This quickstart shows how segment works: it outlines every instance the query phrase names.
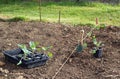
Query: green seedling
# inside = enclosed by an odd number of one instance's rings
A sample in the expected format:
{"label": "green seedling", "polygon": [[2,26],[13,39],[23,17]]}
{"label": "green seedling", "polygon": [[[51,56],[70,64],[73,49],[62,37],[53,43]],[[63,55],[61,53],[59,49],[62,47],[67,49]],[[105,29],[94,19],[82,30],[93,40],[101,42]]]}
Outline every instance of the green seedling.
{"label": "green seedling", "polygon": [[16,64],[18,65],[22,64],[22,60],[23,58],[26,59],[28,54],[32,53],[27,49],[26,45],[22,44],[18,44],[18,47],[22,49],[23,53],[24,51],[23,57],[21,57],[20,61]]}
{"label": "green seedling", "polygon": [[38,48],[36,47],[40,44],[37,42],[30,41],[29,43],[30,49],[31,49],[33,53],[37,51],[42,52],[47,52],[47,54],[51,59],[53,56],[54,55],[50,52],[47,51],[53,47],[51,46]]}
{"label": "green seedling", "polygon": [[95,54],[97,50],[98,49],[103,45],[101,43],[103,42],[99,41],[99,43],[94,35],[92,38],[93,43],[95,46],[93,50],[92,51],[93,54]]}
{"label": "green seedling", "polygon": [[[76,50],[78,52],[80,52],[87,47],[87,43],[84,42],[84,41],[87,37],[91,37],[94,29],[100,29],[100,27],[98,26],[96,26],[92,28],[91,29],[84,37],[84,30],[81,30],[82,34],[81,37],[82,35],[81,39],[82,38],[80,43],[78,43]],[[93,42],[98,48],[101,44],[101,42],[97,42],[96,38],[94,36],[93,38]]]}
{"label": "green seedling", "polygon": [[96,28],[98,30],[103,29],[107,26],[104,24],[100,24],[93,27]]}
{"label": "green seedling", "polygon": [[27,55],[31,53],[32,52],[27,49],[26,45],[22,44],[18,44],[18,47],[20,47],[24,53],[24,57],[25,59]]}
{"label": "green seedling", "polygon": [[100,47],[102,42],[100,40],[99,43],[94,35],[93,38],[92,36],[93,43],[96,47]]}
{"label": "green seedling", "polygon": [[29,43],[30,49],[31,49],[33,53],[37,50],[37,46],[40,44],[37,42],[30,41]]}
{"label": "green seedling", "polygon": [[42,47],[41,46],[42,50],[46,51],[50,49],[51,48],[53,47],[51,46],[47,46],[49,47]]}
{"label": "green seedling", "polygon": [[24,51],[23,58],[21,54],[19,55],[21,58],[19,62],[16,64],[18,65],[22,64],[22,59],[27,59],[27,55],[31,53],[34,53],[38,51],[39,52],[47,52],[48,57],[52,58],[53,56],[53,54],[52,53],[48,51],[51,47],[52,49],[52,46],[46,47],[37,48],[37,46],[40,44],[37,42],[30,41],[29,44],[30,50],[27,49],[26,45],[22,44],[18,44],[18,47],[22,49],[23,53]]}
{"label": "green seedling", "polygon": [[48,57],[52,58],[53,56],[54,55],[50,52],[48,52]]}
{"label": "green seedling", "polygon": [[53,56],[53,54],[51,52],[47,51],[53,47],[51,46],[47,46],[49,47],[41,47],[41,48],[43,52],[47,52],[48,57],[52,58]]}

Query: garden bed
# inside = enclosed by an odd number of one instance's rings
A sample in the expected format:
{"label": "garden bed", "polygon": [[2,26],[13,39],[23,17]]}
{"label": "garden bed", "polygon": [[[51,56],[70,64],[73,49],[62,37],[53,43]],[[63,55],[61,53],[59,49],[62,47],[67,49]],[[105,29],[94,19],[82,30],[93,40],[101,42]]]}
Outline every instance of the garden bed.
{"label": "garden bed", "polygon": [[[66,59],[68,56],[70,54],[77,44],[77,40],[81,39],[80,38],[80,33],[81,27],[73,27],[66,25],[62,25],[51,23],[30,22],[29,22],[0,22],[0,62],[5,62],[5,66],[0,64],[0,78],[3,79],[21,79],[19,78],[26,79],[30,78],[33,79],[51,79],[58,69]],[[72,57],[70,59],[64,66],[62,70],[58,74],[55,79],[103,79],[107,78],[114,79],[119,79],[120,77],[120,27],[107,26],[105,29],[95,30],[94,33],[95,34],[97,39],[103,42],[105,45],[103,49],[103,54],[102,58],[97,58],[99,59],[94,58],[90,52],[93,46],[91,41],[90,38],[85,40],[88,44],[88,48],[87,48],[81,53],[76,55],[76,54]],[[46,46],[50,45],[54,47],[50,50],[53,52],[53,58],[49,60],[48,61],[44,66],[34,68],[30,69],[24,69],[18,66],[5,61],[3,53],[3,51],[13,49],[17,47],[17,44],[22,43],[26,44],[30,41],[35,41],[40,42],[41,47],[42,46]],[[89,32],[90,31],[90,27],[85,27],[84,26],[85,32]],[[6,72],[4,71],[7,70]]]}

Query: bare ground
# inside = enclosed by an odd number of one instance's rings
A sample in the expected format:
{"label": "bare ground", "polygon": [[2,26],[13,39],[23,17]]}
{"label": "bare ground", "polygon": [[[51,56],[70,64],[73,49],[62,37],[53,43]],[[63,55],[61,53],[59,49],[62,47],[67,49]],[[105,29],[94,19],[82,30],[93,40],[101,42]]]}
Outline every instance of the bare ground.
{"label": "bare ground", "polygon": [[[52,77],[65,60],[69,54],[70,54],[77,44],[77,40],[81,39],[81,35],[80,33],[81,27],[72,27],[67,25],[63,25],[52,23],[29,22],[28,22],[0,22],[0,79],[47,79],[51,79]],[[103,51],[103,57],[98,59],[94,58],[90,52],[93,45],[92,46],[91,38],[88,38],[85,40],[88,44],[88,48],[85,49],[82,53],[78,54],[74,57],[69,58],[73,61],[68,61],[60,72],[56,77],[56,79],[120,79],[120,28],[118,27],[113,26],[109,26],[104,29],[96,30],[94,32],[98,40],[105,44]],[[17,44],[22,43],[26,44],[30,41],[36,41],[40,42],[40,46],[49,46],[49,45],[53,46],[52,50],[51,51],[53,52],[54,56],[52,59],[48,60],[47,64],[43,66],[30,69],[24,69],[8,62],[6,61],[5,60],[2,52],[6,50],[9,50],[17,48]],[[90,32],[90,27],[85,26],[84,28],[86,32]]]}

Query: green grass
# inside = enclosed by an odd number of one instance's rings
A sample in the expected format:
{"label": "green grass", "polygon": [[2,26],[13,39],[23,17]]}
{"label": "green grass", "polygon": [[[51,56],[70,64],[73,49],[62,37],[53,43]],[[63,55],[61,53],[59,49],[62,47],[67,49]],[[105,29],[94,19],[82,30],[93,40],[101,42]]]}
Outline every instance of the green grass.
{"label": "green grass", "polygon": [[[43,21],[58,22],[58,13],[60,9],[61,11],[61,21],[62,23],[77,24],[89,24],[87,23],[95,24],[95,18],[98,17],[100,22],[108,25],[113,25],[120,26],[120,5],[114,5],[99,3],[83,3],[63,2],[61,2],[57,3],[53,2],[44,3],[46,2],[42,3],[42,19]],[[22,17],[26,18],[30,20],[39,20],[39,10],[38,3],[36,2],[15,2],[17,3],[12,3],[6,4],[0,3],[0,17],[4,18],[5,17],[10,17],[8,18],[17,17]]]}

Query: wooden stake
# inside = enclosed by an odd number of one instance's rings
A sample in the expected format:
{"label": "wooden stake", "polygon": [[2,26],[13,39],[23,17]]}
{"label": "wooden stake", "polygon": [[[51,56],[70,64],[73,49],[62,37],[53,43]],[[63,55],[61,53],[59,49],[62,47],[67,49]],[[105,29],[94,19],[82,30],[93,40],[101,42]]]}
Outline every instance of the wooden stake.
{"label": "wooden stake", "polygon": [[84,39],[84,31],[83,26],[81,31],[82,35],[81,40],[81,45],[83,45],[84,41],[83,43]]}
{"label": "wooden stake", "polygon": [[96,25],[98,25],[98,18],[96,18]]}
{"label": "wooden stake", "polygon": [[41,0],[39,0],[39,18],[41,22]]}
{"label": "wooden stake", "polygon": [[62,22],[60,21],[61,19],[61,11],[59,11],[59,16],[58,23]]}

